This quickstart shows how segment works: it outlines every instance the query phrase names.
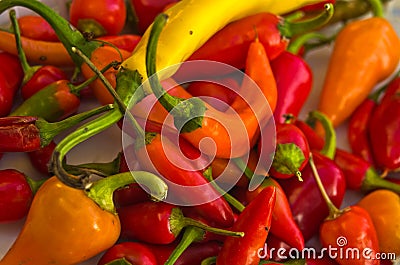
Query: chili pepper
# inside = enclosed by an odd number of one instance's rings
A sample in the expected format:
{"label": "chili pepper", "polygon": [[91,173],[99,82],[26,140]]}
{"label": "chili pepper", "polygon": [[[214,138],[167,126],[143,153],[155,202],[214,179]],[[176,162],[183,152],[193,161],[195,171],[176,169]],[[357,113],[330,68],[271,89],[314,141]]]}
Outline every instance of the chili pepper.
{"label": "chili pepper", "polygon": [[34,168],[38,170],[39,172],[47,175],[49,172],[48,165],[51,158],[52,153],[56,147],[56,143],[52,140],[46,145],[36,150],[27,153],[30,161]]}
{"label": "chili pepper", "polygon": [[51,263],[62,264],[76,264],[96,255],[109,248],[117,241],[120,233],[120,223],[112,201],[112,192],[120,187],[136,181],[146,185],[157,199],[164,199],[167,189],[165,184],[156,176],[147,172],[129,172],[111,176],[92,183],[88,191],[78,190],[65,185],[54,176],[45,181],[35,195],[23,227],[15,242],[0,262],[0,264],[47,264]]}
{"label": "chili pepper", "polygon": [[271,178],[265,178],[261,185],[254,191],[247,191],[246,197],[250,204],[262,190],[268,187],[275,187],[276,191],[276,200],[275,205],[272,212],[272,216],[271,225],[269,233],[279,238],[291,246],[301,251],[304,247],[304,239],[302,234],[298,226],[294,220],[293,217],[288,200],[284,191],[277,181]]}
{"label": "chili pepper", "polygon": [[41,147],[46,146],[57,135],[66,129],[71,128],[71,127],[88,118],[110,109],[112,107],[107,105],[103,107],[98,108],[81,113],[58,122],[50,123],[41,118],[30,116],[13,116],[0,118],[0,152],[27,152],[37,150]]}
{"label": "chili pepper", "polygon": [[14,98],[15,92],[7,80],[7,78],[4,73],[0,72],[0,101],[1,105],[0,110],[0,116],[2,117],[8,115],[11,110],[14,102]]}
{"label": "chili pepper", "polygon": [[[283,253],[288,253],[292,247],[285,242],[281,239],[275,236],[272,233],[268,235],[263,251],[261,251],[261,249],[259,254],[262,260],[266,260],[275,261],[277,262],[286,260],[288,257]],[[278,254],[277,252],[278,248],[280,252]]]}
{"label": "chili pepper", "polygon": [[346,181],[346,187],[351,189],[360,190],[364,192],[368,192],[377,189],[387,189],[400,194],[400,185],[391,182],[387,180],[380,177],[378,173],[370,163],[359,157],[351,153],[341,149],[336,149],[335,160],[336,164],[340,167],[344,174]]}
{"label": "chili pepper", "polygon": [[[214,241],[207,241],[209,242],[195,243],[191,244],[182,254],[175,263],[175,265],[186,265],[199,264],[202,260],[211,256],[214,256],[218,254],[221,248],[221,243]],[[165,245],[156,245],[146,244],[153,252],[157,258],[158,264],[164,264],[176,246],[176,243]]]}
{"label": "chili pepper", "polygon": [[24,77],[21,89],[21,94],[23,99],[27,99],[38,91],[56,81],[60,80],[67,79],[67,76],[64,71],[57,67],[49,65],[45,65],[37,66],[32,67],[28,64],[26,56],[22,48],[20,26],[19,28],[19,23],[17,20],[15,10],[11,10],[9,14],[12,25],[13,26],[18,54],[24,73]]}
{"label": "chili pepper", "polygon": [[[181,1],[165,11],[169,19],[159,41],[164,44],[157,54],[157,69],[163,69],[184,61],[190,57],[195,51],[204,45],[207,40],[229,23],[257,13],[268,12],[279,15],[288,12],[308,3],[306,0],[285,2],[285,4],[278,4],[274,2],[244,1],[239,1],[234,3],[231,1],[216,1],[203,2],[200,7],[190,0]],[[147,30],[131,57],[122,64],[125,68],[138,70],[141,75],[146,79],[146,69],[145,62],[147,41],[150,35],[150,30]],[[176,39],[181,39],[180,44],[182,48],[177,51],[172,43],[165,40]],[[331,7],[328,12],[323,12],[325,13],[316,24],[321,24],[321,20],[325,21],[330,15]],[[248,39],[249,43],[255,39],[253,24],[250,25],[252,36]],[[305,24],[299,25],[299,29],[304,29]],[[168,75],[172,75],[174,71],[168,71]],[[208,16],[207,21],[201,19]],[[236,6],[231,10],[230,6]],[[224,12],[229,9],[231,12]],[[166,76],[160,79],[168,77]]]}
{"label": "chili pepper", "polygon": [[306,137],[309,144],[311,150],[321,151],[323,149],[324,145],[324,139],[319,135],[316,132],[308,123],[302,120],[295,118],[294,123],[304,134]]}
{"label": "chili pepper", "polygon": [[194,226],[216,233],[234,236],[244,236],[241,232],[237,233],[208,226],[203,223],[187,217],[184,217],[182,212],[179,207],[171,204],[160,202],[143,202],[119,208],[117,211],[121,222],[121,235],[123,238],[139,240],[147,243],[164,244],[168,244],[174,241],[183,229],[188,226]]}
{"label": "chili pepper", "polygon": [[306,61],[305,61],[299,56],[287,51],[283,51],[278,57],[271,61],[271,66],[277,85],[278,93],[277,106],[274,112],[274,117],[276,122],[281,123],[285,123],[285,115],[290,114],[297,117],[302,107],[310,94],[313,82],[313,76],[311,70]]}
{"label": "chili pepper", "polygon": [[374,160],[372,152],[371,147],[368,130],[368,123],[371,115],[373,111],[377,104],[377,102],[373,100],[368,97],[357,107],[351,115],[348,126],[348,139],[350,148],[353,153],[361,157],[371,164],[374,165]]}
{"label": "chili pepper", "polygon": [[[271,175],[277,178],[289,178],[295,175],[301,182],[301,171],[305,166],[308,162],[308,156],[310,149],[307,140],[305,136],[299,128],[292,124],[288,123],[282,124],[276,124],[276,148],[275,155],[273,159],[272,166],[269,171]],[[268,158],[259,157],[263,160],[265,160]],[[260,148],[262,148],[262,144],[259,144]]]}
{"label": "chili pepper", "polygon": [[232,228],[233,231],[244,231],[245,235],[243,238],[237,238],[229,237],[225,240],[221,250],[217,257],[217,264],[229,264],[231,265],[238,264],[244,265],[247,264],[257,264],[260,260],[258,254],[258,250],[263,247],[268,235],[271,225],[272,213],[276,199],[276,192],[274,187],[268,187],[262,190],[255,199],[247,205],[243,212],[239,216]]}
{"label": "chili pepper", "polygon": [[363,197],[357,204],[359,206],[366,210],[369,214],[376,230],[379,242],[379,248],[382,253],[394,253],[399,256],[400,252],[400,237],[399,233],[400,217],[400,196],[392,191],[380,189],[372,192]]}
{"label": "chili pepper", "polygon": [[95,39],[96,40],[105,41],[103,42],[109,43],[115,46],[119,49],[121,49],[127,51],[131,53],[134,49],[141,38],[141,36],[133,34],[122,34],[120,35],[112,35],[102,36]]}
{"label": "chili pepper", "polygon": [[108,249],[101,257],[97,264],[100,265],[105,265],[109,264],[109,262],[118,260],[122,259],[125,260],[131,264],[154,265],[158,265],[156,258],[150,249],[143,244],[138,242],[123,242],[115,245]]}
{"label": "chili pepper", "polygon": [[18,24],[20,28],[21,32],[21,36],[31,39],[44,41],[55,42],[59,41],[57,36],[55,32],[48,22],[40,16],[32,15],[25,15],[18,18]]}
{"label": "chili pepper", "polygon": [[137,29],[142,35],[151,24],[154,20],[156,16],[164,10],[167,5],[178,2],[178,0],[149,1],[137,0],[132,0],[130,1],[137,20]]}
{"label": "chili pepper", "polygon": [[[390,75],[397,67],[400,57],[400,41],[394,29],[390,23],[382,17],[382,9],[381,2],[377,0],[371,0],[370,3],[374,8],[374,17],[355,21],[346,24],[337,35],[329,63],[322,90],[320,96],[318,110],[326,114],[335,127],[343,123],[368,95],[376,84]],[[373,36],[384,36],[384,38],[376,38]]]}
{"label": "chili pepper", "polygon": [[382,101],[379,105],[377,105],[370,118],[368,127],[374,159],[376,163],[376,167],[386,171],[395,170],[400,167],[400,146],[398,143],[398,137],[400,130],[398,118],[400,103],[400,82],[397,82],[397,86],[387,91],[390,95],[387,97],[383,96]]}
{"label": "chili pepper", "polygon": [[246,53],[254,39],[258,37],[260,41],[264,46],[270,60],[275,59],[278,55],[284,51],[288,43],[288,39],[294,35],[298,35],[318,26],[325,23],[328,15],[327,11],[323,11],[324,16],[308,21],[302,25],[290,22],[273,13],[263,13],[261,10],[260,13],[245,17],[237,21],[231,23],[216,33],[204,44],[191,55],[187,60],[209,60],[216,61],[228,64],[236,68],[241,69],[245,68],[246,57]]}
{"label": "chili pepper", "polygon": [[[323,222],[320,227],[320,231],[319,235],[322,246],[327,247],[336,245],[347,254],[349,249],[356,249],[359,251],[369,250],[369,252],[362,255],[359,253],[351,260],[352,264],[380,264],[379,259],[375,259],[375,255],[379,252],[379,245],[376,231],[370,216],[366,210],[356,205],[352,205],[340,210],[335,206],[329,197],[319,176],[319,172],[314,163],[312,157],[310,157],[310,165],[312,169],[315,180],[327,206],[329,209],[329,215]],[[339,255],[334,258],[340,264],[349,264],[348,256]],[[343,238],[345,243],[342,244]]]}
{"label": "chili pepper", "polygon": [[[212,220],[217,224],[223,227],[230,227],[233,223],[233,214],[232,210],[228,204],[212,186],[208,182],[200,171],[194,167],[181,153],[178,147],[166,138],[162,139],[160,134],[152,133],[146,133],[146,143],[135,152],[140,164],[142,168],[153,172],[157,172],[174,184],[173,187],[170,185],[172,199],[177,200],[186,205],[194,205],[199,214],[208,220]],[[178,161],[177,165],[172,161]]]}
{"label": "chili pepper", "polygon": [[[254,138],[258,131],[258,124],[269,119],[272,114],[270,110],[273,110],[276,103],[276,84],[263,46],[257,41],[255,41],[249,51],[248,64],[246,72],[261,88],[261,95],[256,96],[268,99],[269,107],[266,102],[262,104],[259,102],[246,102],[238,96],[231,105],[238,115],[230,115],[226,113],[220,113],[205,105],[203,101],[198,98],[191,98],[184,101],[167,93],[160,83],[157,75],[152,75],[156,72],[154,59],[157,53],[155,43],[160,35],[155,32],[160,32],[166,21],[166,17],[158,16],[151,35],[149,42],[152,48],[148,50],[147,61],[147,66],[148,76],[154,76],[150,80],[150,86],[155,95],[166,110],[171,111],[174,118],[174,126],[181,132],[183,137],[195,146],[199,146],[200,141],[205,137],[211,138],[214,142],[216,146],[212,145],[203,145],[202,151],[207,154],[213,154],[215,151],[215,156],[225,158],[241,156],[248,152],[247,147],[255,143]],[[251,81],[245,80],[241,82],[244,88],[249,89]],[[253,63],[249,58],[257,58],[257,63]],[[225,140],[235,138],[236,142]],[[224,119],[224,125],[219,121]],[[254,113],[255,109],[259,113]],[[235,131],[235,135],[231,134]]]}
{"label": "chili pepper", "polygon": [[327,0],[316,4],[312,4],[308,5],[305,6],[300,8],[299,10],[301,10],[305,12],[316,11],[318,11],[324,8],[324,5],[329,3],[334,4],[335,4],[336,0]]}
{"label": "chili pepper", "polygon": [[23,173],[15,169],[4,169],[0,171],[0,194],[1,200],[0,207],[1,211],[0,218],[0,223],[8,222],[12,222],[20,219],[26,216],[28,212],[31,205],[32,200],[35,193],[42,183],[42,181],[36,181],[30,178]]}
{"label": "chili pepper", "polygon": [[[329,214],[328,208],[322,197],[314,179],[312,170],[308,162],[305,168],[301,171],[303,182],[300,182],[296,179],[278,180],[286,194],[291,207],[293,216],[303,234],[304,240],[307,241],[318,232],[318,227]],[[321,151],[311,150],[315,164],[319,172],[319,174],[329,196],[334,204],[339,207],[343,201],[346,188],[346,181],[342,171],[333,160],[336,147],[336,136],[332,126],[324,115],[316,111],[312,111],[308,116],[316,118],[320,121],[324,123],[326,131],[325,133],[326,137],[325,144]]]}
{"label": "chili pepper", "polygon": [[328,257],[324,256],[321,258],[320,259],[318,255],[318,258],[307,258],[306,260],[306,264],[309,265],[337,265],[338,263],[334,260]]}
{"label": "chili pepper", "polygon": [[20,61],[18,57],[10,53],[4,51],[0,51],[0,59],[2,62],[2,64],[0,64],[0,72],[4,74],[5,77],[7,77],[7,80],[12,90],[13,91],[17,91],[21,84],[24,76],[22,67]]}
{"label": "chili pepper", "polygon": [[82,32],[93,34],[96,36],[109,35],[118,35],[122,30],[125,24],[126,18],[126,5],[124,0],[111,1],[105,0],[100,1],[86,0],[72,0],[69,11],[69,21]]}
{"label": "chili pepper", "polygon": [[191,82],[186,90],[193,96],[197,97],[201,97],[208,104],[209,104],[219,111],[226,111],[229,105],[231,105],[237,95],[236,95],[235,91],[239,91],[239,85],[236,79],[231,78],[227,78],[220,83],[227,84],[227,86],[224,86],[217,83],[201,81]]}

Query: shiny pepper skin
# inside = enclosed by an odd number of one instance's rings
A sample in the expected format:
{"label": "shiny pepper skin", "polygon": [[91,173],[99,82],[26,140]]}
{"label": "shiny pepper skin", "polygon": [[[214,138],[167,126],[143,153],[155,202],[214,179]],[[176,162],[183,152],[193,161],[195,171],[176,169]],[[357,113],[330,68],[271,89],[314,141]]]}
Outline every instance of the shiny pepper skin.
{"label": "shiny pepper skin", "polygon": [[111,247],[118,239],[120,232],[120,223],[117,215],[103,210],[81,190],[75,189],[67,186],[62,183],[55,177],[50,177],[41,187],[38,191],[35,196],[23,227],[15,242],[0,262],[1,265],[20,264],[29,265],[48,264],[67,265],[76,264],[84,261]]}

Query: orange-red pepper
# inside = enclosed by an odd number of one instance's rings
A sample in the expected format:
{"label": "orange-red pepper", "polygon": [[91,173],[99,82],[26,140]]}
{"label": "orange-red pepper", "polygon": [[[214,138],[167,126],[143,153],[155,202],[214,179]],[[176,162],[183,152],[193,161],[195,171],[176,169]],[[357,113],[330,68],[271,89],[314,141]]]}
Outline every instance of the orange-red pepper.
{"label": "orange-red pepper", "polygon": [[354,21],[349,23],[338,33],[330,59],[320,98],[318,109],[327,115],[335,127],[344,122],[369,94],[376,84],[389,76],[396,68],[399,62],[400,56],[400,41],[392,25],[387,20],[382,17],[381,4],[379,0],[371,0],[371,4],[375,7],[375,16],[370,18]]}

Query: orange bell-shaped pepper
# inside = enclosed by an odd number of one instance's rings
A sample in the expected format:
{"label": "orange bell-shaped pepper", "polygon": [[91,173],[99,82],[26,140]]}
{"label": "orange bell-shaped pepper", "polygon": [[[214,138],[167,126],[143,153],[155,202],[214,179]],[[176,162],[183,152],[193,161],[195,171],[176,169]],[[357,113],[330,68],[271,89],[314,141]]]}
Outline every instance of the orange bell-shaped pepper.
{"label": "orange bell-shaped pepper", "polygon": [[395,253],[396,255],[400,255],[400,198],[398,194],[389,190],[382,189],[371,192],[360,200],[357,205],[365,209],[370,215],[374,224],[377,234],[379,243],[380,251],[384,253]]}
{"label": "orange bell-shaped pepper", "polygon": [[400,54],[400,41],[392,25],[386,19],[382,17],[382,8],[379,0],[370,0],[371,4],[375,9],[375,16],[370,18],[354,21],[349,23],[338,33],[330,59],[321,94],[318,108],[321,112],[325,113],[332,122],[334,127],[336,127],[346,120],[361,102],[366,98],[377,83],[388,77],[396,68],[399,62]]}

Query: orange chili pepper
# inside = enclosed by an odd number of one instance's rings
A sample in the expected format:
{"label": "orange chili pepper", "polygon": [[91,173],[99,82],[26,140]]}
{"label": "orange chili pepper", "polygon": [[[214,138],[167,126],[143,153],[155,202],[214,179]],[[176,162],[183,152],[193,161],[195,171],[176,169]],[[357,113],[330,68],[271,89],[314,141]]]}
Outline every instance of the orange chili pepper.
{"label": "orange chili pepper", "polygon": [[[58,66],[74,66],[73,62],[69,54],[63,44],[59,42],[53,42],[30,39],[25,37],[21,37],[22,47],[26,54],[28,61],[35,64],[46,64]],[[2,50],[12,54],[17,55],[17,50],[16,45],[15,38],[14,34],[4,31],[0,31],[0,50]]]}
{"label": "orange chili pepper", "polygon": [[86,190],[73,188],[60,181],[59,177],[53,176],[43,183],[35,195],[23,227],[13,245],[0,261],[0,265],[21,264],[27,265],[50,264],[65,265],[78,264],[94,256],[111,247],[119,239],[121,228],[120,221],[113,202],[113,192],[119,188],[137,181],[149,188],[152,195],[156,200],[163,200],[166,196],[168,187],[159,177],[148,172],[140,171],[133,171],[109,176],[90,184]]}
{"label": "orange chili pepper", "polygon": [[348,118],[351,114],[369,94],[375,85],[389,76],[396,68],[399,62],[400,56],[400,41],[392,25],[387,20],[382,17],[382,7],[380,1],[376,0],[370,0],[371,6],[373,6],[375,16],[370,18],[354,21],[349,23],[338,33],[331,56],[320,98],[318,109],[327,115],[335,127],[339,125]]}
{"label": "orange chili pepper", "polygon": [[[248,52],[248,57],[246,69],[249,78],[244,80],[242,84],[242,90],[251,90],[250,93],[256,93],[248,102],[240,97],[236,97],[235,101],[231,105],[235,112],[233,115],[231,109],[226,112],[220,112],[209,106],[198,98],[190,98],[184,102],[182,98],[174,97],[167,93],[166,94],[157,77],[152,75],[155,71],[155,63],[149,60],[147,61],[148,75],[156,78],[150,78],[151,88],[161,104],[166,109],[174,116],[174,124],[177,129],[181,131],[183,137],[195,146],[198,147],[203,139],[211,138],[215,145],[202,145],[201,150],[207,154],[213,154],[215,151],[215,156],[225,158],[236,157],[244,155],[249,151],[248,147],[253,146],[258,135],[260,123],[265,122],[272,116],[272,112],[276,105],[277,95],[276,83],[264,47],[256,40],[252,44]],[[155,48],[148,50],[147,58],[155,58],[154,54],[157,50]],[[150,34],[149,44],[157,40],[156,34]],[[257,94],[257,88],[251,86],[251,82],[255,82],[259,87],[261,93]],[[261,96],[267,100],[271,107],[267,106],[260,98],[254,98]],[[160,15],[157,20],[164,19]],[[185,124],[180,124],[182,120]],[[154,25],[163,25],[156,23]]]}

